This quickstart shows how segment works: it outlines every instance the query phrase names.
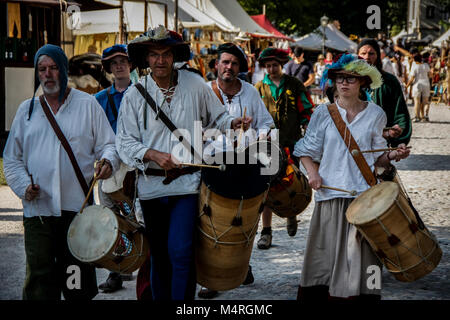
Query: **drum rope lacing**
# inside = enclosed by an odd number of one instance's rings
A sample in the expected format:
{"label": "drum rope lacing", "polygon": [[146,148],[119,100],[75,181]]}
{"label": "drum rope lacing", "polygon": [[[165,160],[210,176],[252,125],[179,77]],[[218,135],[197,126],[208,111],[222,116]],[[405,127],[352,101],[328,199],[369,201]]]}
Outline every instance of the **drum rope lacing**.
{"label": "drum rope lacing", "polygon": [[135,258],[133,262],[134,263],[129,264],[129,268],[127,268],[121,269],[120,264],[121,263],[117,263],[119,270],[113,270],[121,273],[125,273],[129,271],[127,270],[133,269],[133,266],[138,262],[139,258],[143,256],[144,241],[144,237],[145,236],[141,235],[140,240],[140,251],[135,254],[130,255],[133,249],[133,247],[137,248],[136,244],[134,240],[135,239],[129,239],[126,232],[124,230],[118,229],[118,230],[121,234],[122,235],[118,238],[117,243],[121,241],[121,239],[126,238],[125,243],[129,243],[130,245],[129,249],[124,253],[118,253],[116,252],[118,243],[116,244],[116,248],[114,250],[111,254],[116,257],[120,257]]}
{"label": "drum rope lacing", "polygon": [[[200,226],[198,227],[201,233],[208,238],[214,241],[214,248],[219,244],[229,245],[240,244],[244,244],[250,245],[250,243],[256,234],[257,227],[259,222],[259,217],[261,213],[259,213],[258,217],[252,227],[248,234],[244,230],[241,224],[239,227],[246,240],[230,242],[231,241],[220,241],[219,239],[232,230],[234,226],[230,225],[227,229],[218,236],[217,232],[211,217],[207,215],[209,219],[209,224],[214,234],[214,236],[209,235],[206,231],[203,230]],[[209,186],[206,186],[205,206],[209,206],[210,193],[211,193]],[[244,202],[243,196],[240,201],[236,216],[234,217],[240,217],[243,205],[243,200]],[[263,204],[265,203],[269,190],[269,186],[265,192],[263,198]],[[206,214],[203,210],[199,217],[199,218]]]}
{"label": "drum rope lacing", "polygon": [[[430,265],[434,264],[428,259],[433,253],[437,246],[434,246],[432,250],[425,256],[422,249],[418,236],[416,231],[415,235],[416,241],[418,246],[419,252],[408,247],[400,242],[392,247],[394,248],[397,262],[395,262],[391,259],[387,257],[381,258],[378,255],[374,249],[374,251],[380,261],[384,260],[388,262],[399,270],[392,270],[388,268],[388,271],[392,273],[401,273],[407,279],[411,281],[413,280],[405,272],[417,266],[423,262],[423,261]],[[411,266],[406,267],[402,266],[399,255],[398,246],[402,247],[417,256],[421,258],[421,261]],[[404,210],[396,198],[395,202],[397,206],[407,220],[409,224],[412,224],[413,222]],[[383,223],[379,218],[375,218],[376,220],[388,237],[392,237],[392,234]],[[434,242],[435,240],[429,233],[418,229],[417,231],[423,234]],[[359,231],[364,235],[367,240],[368,238],[364,232]]]}

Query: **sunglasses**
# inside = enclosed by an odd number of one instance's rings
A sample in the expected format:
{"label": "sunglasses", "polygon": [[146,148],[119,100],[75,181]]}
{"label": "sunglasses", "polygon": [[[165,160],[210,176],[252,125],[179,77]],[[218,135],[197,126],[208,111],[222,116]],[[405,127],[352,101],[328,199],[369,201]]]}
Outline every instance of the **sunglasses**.
{"label": "sunglasses", "polygon": [[345,76],[337,75],[335,81],[340,84],[344,82],[344,80],[349,84],[353,84],[357,82],[357,78],[352,76]]}

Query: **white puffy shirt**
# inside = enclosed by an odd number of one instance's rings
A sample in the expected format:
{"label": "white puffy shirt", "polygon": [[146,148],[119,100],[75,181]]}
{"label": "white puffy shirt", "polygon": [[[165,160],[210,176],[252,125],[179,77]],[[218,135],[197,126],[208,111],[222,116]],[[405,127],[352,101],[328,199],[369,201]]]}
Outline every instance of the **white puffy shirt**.
{"label": "white puffy shirt", "polygon": [[[345,144],[330,115],[326,104],[322,104],[317,107],[312,115],[305,137],[299,140],[296,144],[294,150],[294,155],[300,157],[307,156],[312,158],[316,162],[320,162],[319,173],[323,185],[349,190],[353,190],[357,191],[358,195],[370,187],[365,180]],[[367,107],[356,116],[351,123],[348,123],[345,110],[336,102],[337,107],[343,119],[358,145],[361,151],[386,148],[388,144],[382,135],[383,129],[386,125],[387,119],[385,114],[381,107],[371,102],[369,102]],[[354,198],[348,193],[321,188],[315,194],[315,201],[322,201],[337,198]],[[372,171],[374,170],[374,164],[377,159],[383,152],[375,153],[362,153]]]}
{"label": "white puffy shirt", "polygon": [[[178,129],[186,129],[184,135],[195,148],[201,156],[202,152],[197,148],[202,146],[202,129],[207,128],[217,128],[222,132],[230,128],[233,118],[226,110],[214,93],[198,75],[185,70],[178,70],[178,82],[169,107],[168,103],[163,104],[164,96],[160,89],[150,75],[140,81],[155,101]],[[172,133],[160,119],[155,120],[156,113],[147,104],[147,129],[144,128],[144,109],[146,102],[134,85],[128,89],[122,100],[118,118],[118,123],[116,141],[116,147],[122,161],[131,167],[144,170],[148,167],[158,169],[162,169],[153,161],[143,163],[143,157],[148,149],[153,149],[162,152],[170,153],[182,144],[173,137]],[[164,186],[162,182],[166,177],[139,175],[138,184],[138,199],[146,200],[166,196],[190,194],[198,193],[198,188],[200,181],[200,172],[183,175]],[[197,130],[194,134],[194,121],[200,121]],[[193,138],[201,142],[196,144],[187,136],[187,132]]]}
{"label": "white puffy shirt", "polygon": [[[19,107],[12,125],[4,152],[4,171],[7,182],[16,195],[22,199],[25,217],[42,216],[61,216],[61,210],[72,211],[76,212],[80,210],[85,197],[67,153],[61,144],[43,111],[38,98],[35,98],[33,114],[28,122],[28,115],[30,99],[23,102]],[[110,160],[114,171],[119,167],[119,161],[114,144],[115,138],[114,133],[102,108],[94,97],[84,92],[72,88],[64,103],[54,117],[69,143],[81,170],[87,183],[92,179],[94,172],[94,161],[104,158]],[[34,183],[40,185],[40,196],[31,202],[24,199],[26,189],[31,183],[29,174],[33,175]]]}

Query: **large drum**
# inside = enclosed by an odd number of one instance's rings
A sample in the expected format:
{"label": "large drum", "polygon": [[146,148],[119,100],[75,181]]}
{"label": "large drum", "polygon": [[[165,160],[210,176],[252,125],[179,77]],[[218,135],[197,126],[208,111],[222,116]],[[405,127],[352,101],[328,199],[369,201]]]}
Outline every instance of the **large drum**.
{"label": "large drum", "polygon": [[140,225],[121,215],[116,214],[110,209],[106,207],[97,205],[93,205],[85,208],[82,212],[77,214],[71,223],[67,236],[68,247],[73,256],[79,260],[86,263],[91,263],[98,267],[103,268],[120,273],[130,273],[138,269],[144,262],[149,251],[149,247]]}
{"label": "large drum", "polygon": [[195,255],[196,259],[197,282],[201,285],[210,289],[221,291],[233,289],[242,284],[246,277],[254,239],[257,231],[259,219],[270,182],[270,175],[260,175],[262,164],[248,164],[248,150],[247,155],[247,164],[227,164],[225,171],[208,168],[202,169],[202,181],[200,189],[198,229],[199,229]]}
{"label": "large drum", "polygon": [[347,221],[355,225],[368,242],[379,259],[398,281],[412,282],[431,272],[438,264],[442,256],[442,252],[433,234],[427,229],[418,215],[410,205],[397,183],[393,182],[383,182],[364,192],[350,204],[346,213]]}
{"label": "large drum", "polygon": [[[285,218],[293,217],[303,212],[307,207],[311,201],[312,197],[312,190],[305,175],[301,172],[291,159],[289,154],[277,147],[279,146],[271,145],[271,151],[272,161],[278,161],[278,167],[279,169],[273,177],[266,204],[276,215]],[[278,157],[273,158],[274,154]]]}

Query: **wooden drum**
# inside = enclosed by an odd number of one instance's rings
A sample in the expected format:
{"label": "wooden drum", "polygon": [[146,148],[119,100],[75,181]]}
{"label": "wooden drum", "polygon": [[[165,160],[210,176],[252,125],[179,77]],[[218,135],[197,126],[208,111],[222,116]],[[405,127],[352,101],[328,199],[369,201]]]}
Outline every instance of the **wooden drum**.
{"label": "wooden drum", "polygon": [[421,278],[432,271],[440,262],[442,252],[434,235],[426,228],[419,216],[412,207],[399,187],[397,183],[386,181],[376,185],[363,193],[351,203],[347,210],[346,215],[348,221],[355,225],[368,242],[379,259],[387,269],[398,281],[411,282]]}

